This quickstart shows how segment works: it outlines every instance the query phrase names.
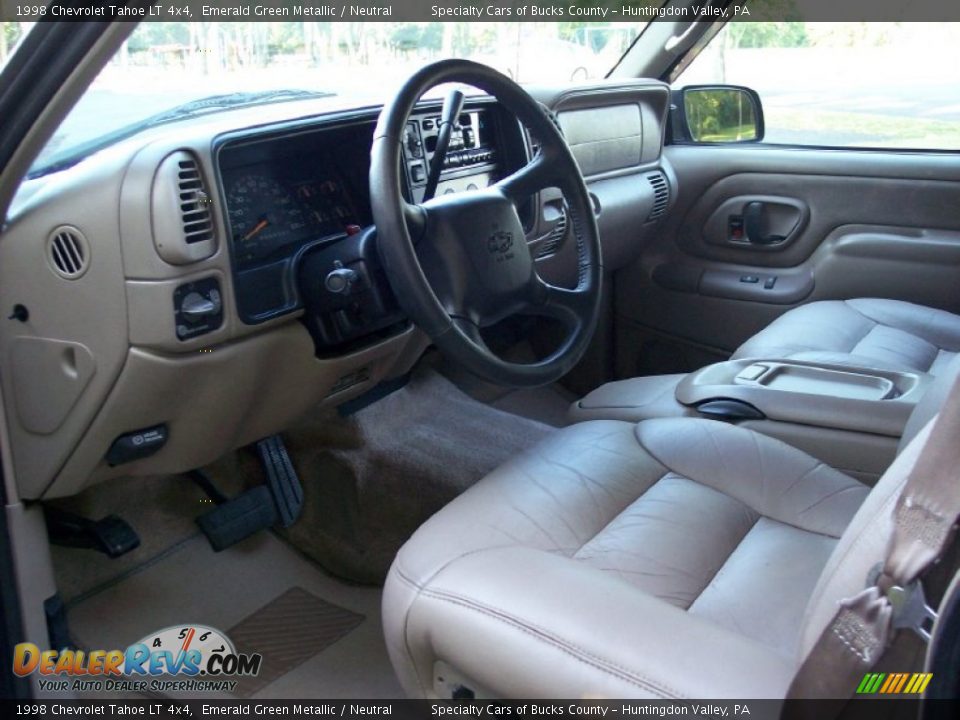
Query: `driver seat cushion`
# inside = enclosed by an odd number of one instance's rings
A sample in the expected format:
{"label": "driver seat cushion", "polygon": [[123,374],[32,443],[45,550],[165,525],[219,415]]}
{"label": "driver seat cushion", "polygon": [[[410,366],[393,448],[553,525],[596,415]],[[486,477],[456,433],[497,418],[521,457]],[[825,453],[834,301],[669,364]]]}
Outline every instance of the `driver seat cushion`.
{"label": "driver seat cushion", "polygon": [[863,298],[837,301],[818,301],[790,310],[746,342],[734,353],[733,358],[790,359],[870,367],[881,369],[939,374],[960,350],[960,316],[941,310],[896,300]]}
{"label": "driver seat cushion", "polygon": [[714,421],[674,418],[642,422],[589,421],[563,429],[486,477],[428,521],[398,553],[384,592],[384,620],[388,649],[404,687],[411,695],[433,697],[434,662],[445,661],[478,685],[505,696],[698,697],[783,697],[796,668],[805,609],[836,544],[869,492],[864,485],[777,440]]}

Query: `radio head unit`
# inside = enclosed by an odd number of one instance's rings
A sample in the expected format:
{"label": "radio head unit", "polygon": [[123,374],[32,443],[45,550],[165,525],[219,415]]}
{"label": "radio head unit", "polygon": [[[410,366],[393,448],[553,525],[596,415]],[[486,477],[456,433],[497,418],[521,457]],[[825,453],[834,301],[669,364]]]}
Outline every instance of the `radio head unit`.
{"label": "radio head unit", "polygon": [[[494,110],[489,108],[472,109],[467,108],[459,116],[457,127],[451,136],[450,144],[444,160],[440,182],[437,188],[437,195],[482,188],[498,180],[498,138],[497,118]],[[440,109],[412,114],[408,122],[403,143],[403,151],[406,176],[414,203],[422,201],[427,179],[439,136]]]}

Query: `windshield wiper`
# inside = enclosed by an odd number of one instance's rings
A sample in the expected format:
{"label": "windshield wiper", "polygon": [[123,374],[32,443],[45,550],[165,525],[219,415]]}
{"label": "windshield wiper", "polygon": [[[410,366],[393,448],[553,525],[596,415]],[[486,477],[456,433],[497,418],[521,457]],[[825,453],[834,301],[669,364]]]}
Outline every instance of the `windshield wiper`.
{"label": "windshield wiper", "polygon": [[31,179],[71,167],[89,155],[135,135],[147,129],[184,119],[231,109],[262,104],[332,97],[335,93],[298,89],[282,89],[253,92],[238,92],[211,96],[187,102],[112,131],[104,135],[72,147],[67,152],[55,155],[40,167],[31,169],[26,178]]}

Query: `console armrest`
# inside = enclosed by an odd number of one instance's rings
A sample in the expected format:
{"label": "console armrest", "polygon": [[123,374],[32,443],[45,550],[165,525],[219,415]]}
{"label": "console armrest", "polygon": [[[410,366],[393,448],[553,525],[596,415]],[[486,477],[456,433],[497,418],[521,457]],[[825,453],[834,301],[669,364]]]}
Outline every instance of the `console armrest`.
{"label": "console armrest", "polygon": [[757,409],[769,420],[868,433],[898,438],[902,435],[907,420],[929,383],[929,377],[922,374],[798,361],[741,359],[712,365],[688,375],[677,386],[676,399],[684,405],[695,407],[711,400],[723,399],[741,401]]}

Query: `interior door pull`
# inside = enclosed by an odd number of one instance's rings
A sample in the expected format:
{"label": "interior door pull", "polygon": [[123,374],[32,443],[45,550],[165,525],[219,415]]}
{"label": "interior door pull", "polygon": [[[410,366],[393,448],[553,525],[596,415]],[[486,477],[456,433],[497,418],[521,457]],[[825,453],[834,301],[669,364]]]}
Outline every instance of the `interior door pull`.
{"label": "interior door pull", "polygon": [[751,244],[766,245],[774,244],[785,241],[786,237],[782,235],[765,235],[765,214],[764,203],[760,201],[750,201],[744,207],[744,227],[746,238]]}

